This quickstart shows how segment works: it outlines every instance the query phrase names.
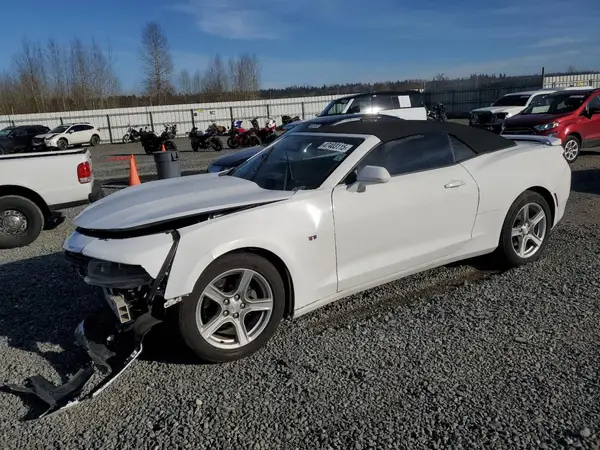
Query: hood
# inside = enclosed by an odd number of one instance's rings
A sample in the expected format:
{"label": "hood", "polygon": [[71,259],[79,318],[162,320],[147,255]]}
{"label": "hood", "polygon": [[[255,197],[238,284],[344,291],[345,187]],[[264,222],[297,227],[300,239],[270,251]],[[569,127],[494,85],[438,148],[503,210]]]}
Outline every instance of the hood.
{"label": "hood", "polygon": [[74,223],[77,227],[93,230],[121,230],[134,229],[220,210],[289,199],[295,193],[288,191],[264,190],[254,183],[244,179],[214,174],[201,174],[170,179],[153,181],[126,188],[91,204],[75,218]]}
{"label": "hood", "polygon": [[212,161],[210,165],[220,167],[231,167],[236,166],[240,164],[256,154],[266,147],[260,146],[254,146],[230,154],[224,155]]}
{"label": "hood", "polygon": [[471,111],[472,113],[474,112],[478,113],[479,112],[490,112],[494,114],[501,113],[505,113],[516,114],[522,111],[526,107],[522,106],[492,106],[486,107],[476,109]]}
{"label": "hood", "polygon": [[298,124],[306,122],[308,120],[299,120],[297,121],[291,122],[281,127],[284,130],[289,130],[293,128]]}
{"label": "hood", "polygon": [[35,138],[44,139],[46,139],[54,137],[58,135],[60,133],[47,133],[45,134],[40,134],[35,136]]}
{"label": "hood", "polygon": [[505,120],[504,124],[506,127],[511,126],[530,127],[547,123],[552,122],[568,116],[572,113],[566,113],[564,114],[528,114],[524,115],[520,114]]}

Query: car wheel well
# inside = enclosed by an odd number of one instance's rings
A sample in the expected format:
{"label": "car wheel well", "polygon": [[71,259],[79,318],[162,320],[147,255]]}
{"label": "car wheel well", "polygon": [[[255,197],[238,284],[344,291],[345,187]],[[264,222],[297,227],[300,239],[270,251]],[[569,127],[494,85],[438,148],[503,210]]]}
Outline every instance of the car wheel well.
{"label": "car wheel well", "polygon": [[550,191],[543,187],[539,186],[534,186],[527,189],[526,191],[530,191],[535,192],[541,195],[547,202],[550,209],[551,214],[551,218],[550,223],[554,225],[554,220],[556,212],[556,205],[555,200],[553,196]]}
{"label": "car wheel well", "polygon": [[11,195],[20,196],[28,199],[32,201],[39,207],[43,214],[46,219],[50,214],[50,210],[48,206],[41,196],[34,191],[27,188],[21,186],[9,185],[0,186],[0,197]]}
{"label": "car wheel well", "polygon": [[579,133],[575,132],[571,133],[570,133],[566,136],[565,140],[569,138],[570,137],[575,137],[579,141],[580,145],[582,141],[581,135]]}
{"label": "car wheel well", "polygon": [[234,250],[225,254],[246,253],[254,253],[268,260],[278,271],[284,283],[286,295],[285,302],[284,318],[292,318],[295,306],[293,281],[288,268],[281,258],[271,251],[265,249],[253,247],[247,247]]}

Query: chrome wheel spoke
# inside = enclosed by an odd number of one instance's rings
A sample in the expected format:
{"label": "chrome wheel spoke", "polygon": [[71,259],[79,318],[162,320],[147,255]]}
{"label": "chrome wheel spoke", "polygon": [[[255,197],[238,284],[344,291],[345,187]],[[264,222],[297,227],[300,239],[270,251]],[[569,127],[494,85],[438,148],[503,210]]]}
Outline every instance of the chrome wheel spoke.
{"label": "chrome wheel spoke", "polygon": [[210,284],[205,290],[203,293],[203,295],[209,298],[220,305],[224,305],[226,298],[227,300],[227,296],[216,287],[215,288],[214,284]]}
{"label": "chrome wheel spoke", "polygon": [[221,314],[219,314],[214,316],[210,322],[205,325],[200,327],[200,333],[204,339],[208,339],[214,335],[223,325],[230,321],[229,317],[225,317]]}
{"label": "chrome wheel spoke", "polygon": [[518,239],[518,255],[521,257],[525,257],[526,248],[527,244],[527,237],[525,236],[520,236]]}
{"label": "chrome wheel spoke", "polygon": [[517,228],[512,228],[511,237],[515,238],[516,236],[517,238],[520,237],[522,234],[521,227],[515,227]]}
{"label": "chrome wheel spoke", "polygon": [[236,295],[240,295],[240,298],[246,299],[247,296],[247,292],[254,277],[255,272],[248,270],[244,270],[240,278],[236,291]]}
{"label": "chrome wheel spoke", "polygon": [[250,342],[250,338],[243,319],[241,317],[240,319],[232,321],[236,333],[237,341],[240,346],[245,346]]}
{"label": "chrome wheel spoke", "polygon": [[265,298],[267,299],[246,300],[246,305],[245,309],[246,313],[250,312],[269,311],[273,309],[273,298]]}
{"label": "chrome wheel spoke", "polygon": [[533,234],[532,234],[528,236],[528,239],[531,241],[538,247],[542,245],[542,240]]}
{"label": "chrome wheel spoke", "polygon": [[541,220],[545,218],[545,214],[543,211],[539,211],[530,221],[532,226],[535,226],[541,222]]}

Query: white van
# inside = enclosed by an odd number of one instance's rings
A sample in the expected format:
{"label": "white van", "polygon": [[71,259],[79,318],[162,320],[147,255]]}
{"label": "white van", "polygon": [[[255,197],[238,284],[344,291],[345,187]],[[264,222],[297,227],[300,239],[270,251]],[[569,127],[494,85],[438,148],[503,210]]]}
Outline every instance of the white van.
{"label": "white van", "polygon": [[[330,102],[318,116],[320,117],[325,116],[347,114],[382,114],[394,116],[407,120],[427,120],[427,110],[424,104],[423,94],[418,90],[406,90],[404,91],[392,91],[354,94],[339,98]],[[285,131],[304,121],[297,121],[288,124],[283,127]]]}

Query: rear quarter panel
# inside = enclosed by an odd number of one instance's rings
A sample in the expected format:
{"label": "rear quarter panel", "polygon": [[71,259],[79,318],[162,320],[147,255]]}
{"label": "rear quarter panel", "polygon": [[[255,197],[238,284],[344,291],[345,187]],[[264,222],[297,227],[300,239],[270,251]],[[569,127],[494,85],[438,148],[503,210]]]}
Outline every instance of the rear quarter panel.
{"label": "rear quarter panel", "polygon": [[52,151],[36,153],[24,153],[0,156],[0,186],[17,186],[29,189],[37,193],[49,206],[86,200],[92,189],[93,182],[82,184],[78,182],[77,165],[88,160],[92,164],[89,150],[76,149],[63,151]]}
{"label": "rear quarter panel", "polygon": [[[465,168],[469,171],[480,187],[480,199],[478,212],[473,232],[473,245],[489,249],[497,247],[502,225],[510,207],[516,199],[525,191],[531,188],[544,188],[552,194],[560,192],[559,204],[565,202],[569,194],[565,190],[565,179],[570,189],[570,169],[563,156],[563,148],[559,146],[551,146],[535,143],[519,143],[516,147],[478,156],[462,163]],[[560,210],[556,219],[563,215]]]}

